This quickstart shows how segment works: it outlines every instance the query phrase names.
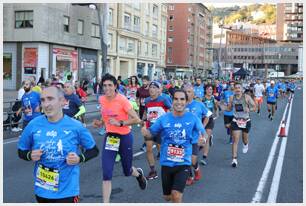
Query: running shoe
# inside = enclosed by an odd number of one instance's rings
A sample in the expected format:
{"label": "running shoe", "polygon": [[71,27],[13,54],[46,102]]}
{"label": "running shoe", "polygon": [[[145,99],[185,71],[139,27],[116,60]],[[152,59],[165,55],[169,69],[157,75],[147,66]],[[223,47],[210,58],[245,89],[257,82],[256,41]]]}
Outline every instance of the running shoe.
{"label": "running shoe", "polygon": [[207,165],[208,164],[207,159],[208,158],[202,158],[204,159],[200,160],[200,163],[203,165]]}
{"label": "running shoe", "polygon": [[268,118],[271,119],[271,113],[269,113]]}
{"label": "running shoe", "polygon": [[10,130],[13,132],[19,132],[20,130],[16,127],[15,127]]}
{"label": "running shoe", "polygon": [[233,144],[233,140],[231,136],[229,138],[228,144]]}
{"label": "running shoe", "polygon": [[120,155],[118,153],[116,156],[115,162],[119,162],[121,159]]}
{"label": "running shoe", "polygon": [[248,144],[245,145],[243,144],[242,152],[245,153],[249,152],[248,151]]}
{"label": "running shoe", "polygon": [[232,161],[231,165],[233,166],[231,167],[237,167],[238,163],[237,159],[235,157]]}
{"label": "running shoe", "polygon": [[201,179],[202,175],[200,169],[200,167],[199,167],[195,170],[194,171],[194,175],[195,173],[194,179],[195,181],[199,181]]}
{"label": "running shoe", "polygon": [[137,168],[137,172],[138,171],[140,175],[137,177],[136,178],[138,182],[140,189],[145,190],[147,186],[147,181],[145,177],[144,176],[143,170],[141,168]]}
{"label": "running shoe", "polygon": [[209,143],[210,148],[213,144],[213,135],[211,135],[209,142]]}
{"label": "running shoe", "polygon": [[270,120],[272,121],[273,120],[273,116],[271,114]]}
{"label": "running shoe", "polygon": [[186,180],[186,185],[189,186],[193,184],[194,183],[193,178],[194,177],[188,177],[187,182]]}
{"label": "running shoe", "polygon": [[148,180],[150,180],[158,178],[157,171],[150,171],[147,177],[145,178]]}

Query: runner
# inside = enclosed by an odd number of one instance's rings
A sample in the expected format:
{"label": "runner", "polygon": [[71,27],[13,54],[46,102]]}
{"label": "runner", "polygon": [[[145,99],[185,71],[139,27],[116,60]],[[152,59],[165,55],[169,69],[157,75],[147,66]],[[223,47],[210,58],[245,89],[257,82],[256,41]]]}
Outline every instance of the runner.
{"label": "runner", "polygon": [[237,167],[238,163],[237,158],[237,154],[238,144],[241,132],[242,132],[243,149],[242,150],[243,153],[247,153],[248,149],[248,142],[249,142],[248,138],[248,134],[251,128],[251,121],[249,113],[251,111],[255,111],[255,107],[256,107],[255,103],[252,98],[248,95],[242,93],[242,86],[240,83],[236,83],[235,86],[235,93],[233,98],[230,102],[228,108],[230,110],[234,109],[234,117],[232,122],[231,123],[232,134],[233,138],[232,151],[232,164],[231,162],[232,167]]}
{"label": "runner", "polygon": [[196,81],[194,88],[194,91],[195,99],[199,101],[203,101],[202,100],[204,96],[204,84],[203,86],[202,81],[200,77],[198,77],[197,76]]}
{"label": "runner", "polygon": [[[185,86],[184,90],[187,94],[188,98],[186,108],[186,112],[191,112],[201,120],[202,120],[204,128],[206,126],[207,126],[212,116],[212,112],[207,109],[203,103],[198,101],[194,100],[194,89],[192,85],[188,85],[186,86]],[[200,180],[202,175],[201,174],[200,168],[198,164],[197,158],[199,149],[197,147],[192,149],[192,165],[190,172],[190,174],[187,180],[186,184],[189,185],[193,184],[194,180],[196,181]],[[194,177],[192,171],[192,167],[194,168]],[[197,136],[199,134],[193,134]]]}
{"label": "runner", "polygon": [[[79,163],[87,161],[97,156],[99,152],[94,140],[89,131],[83,127],[81,123],[63,114],[62,107],[64,103],[64,92],[60,89],[52,86],[43,89],[41,96],[42,107],[46,115],[42,115],[32,120],[25,129],[22,134],[18,144],[18,154],[21,159],[35,162],[34,169],[34,190],[37,202],[42,203],[75,203],[79,201],[79,190],[80,168]],[[81,146],[85,149],[85,153],[80,153],[79,148]]]}
{"label": "runner", "polygon": [[[161,93],[161,85],[158,81],[154,81],[150,83],[149,87],[149,91],[150,97],[149,97],[145,99],[145,112],[143,116],[143,120],[146,121],[146,126],[149,127],[156,122],[157,119],[164,114],[171,108],[171,104],[167,98],[162,96]],[[154,141],[157,145],[157,149],[159,153],[160,151],[160,136],[154,136],[154,138],[152,139],[146,139],[145,137],[145,141],[147,148],[147,154],[146,152],[148,163],[149,163],[150,171],[147,177],[147,179],[155,179],[158,177],[157,172],[155,169],[155,162],[153,152],[153,147]]]}
{"label": "runner", "polygon": [[32,91],[33,85],[30,79],[28,79],[24,81],[24,87],[23,87],[25,92],[21,98],[22,106],[16,113],[18,116],[22,110],[24,114],[23,117],[23,129],[27,126],[30,121],[37,117],[41,115],[41,111],[40,104],[41,104],[40,99],[40,94],[36,92]]}
{"label": "runner", "polygon": [[274,80],[271,80],[270,85],[266,90],[267,99],[267,103],[268,113],[269,113],[268,117],[272,122],[275,112],[276,101],[278,97],[278,90],[275,86],[274,84],[275,84]]}
{"label": "runner", "polygon": [[[161,117],[148,129],[144,126],[141,131],[147,139],[151,139],[155,136],[161,135],[162,142],[160,163],[161,165],[162,185],[164,198],[166,201],[170,201],[178,203],[182,202],[183,193],[190,171],[192,151],[192,148],[196,148],[199,143],[205,142],[205,136],[204,138],[205,131],[200,119],[189,112],[185,112],[185,108],[188,97],[186,93],[182,90],[176,90],[174,94],[173,105],[173,111],[166,114]],[[201,134],[199,139],[199,135],[192,135],[200,132]]]}
{"label": "runner", "polygon": [[137,114],[133,109],[127,98],[116,92],[117,85],[117,81],[115,77],[109,74],[105,74],[102,79],[103,90],[105,94],[101,96],[99,100],[101,107],[102,120],[100,121],[95,119],[93,122],[93,127],[101,127],[104,122],[107,133],[103,141],[102,158],[103,181],[102,185],[103,193],[103,203],[109,203],[112,189],[112,185],[111,183],[116,154],[120,153],[123,170],[125,176],[135,176],[139,185],[142,190],[146,189],[147,183],[141,168],[136,168],[132,166],[133,154],[133,136],[131,132],[130,126],[141,122]]}
{"label": "runner", "polygon": [[[143,115],[145,111],[145,98],[149,97],[150,96],[149,91],[149,86],[150,80],[149,76],[146,76],[146,75],[142,77],[142,87],[138,88],[136,94],[137,99],[137,103],[139,107],[139,115],[140,119],[143,119]],[[141,149],[142,151],[146,152],[146,146],[145,142],[144,142]]]}
{"label": "runner", "polygon": [[264,86],[261,82],[259,78],[256,80],[256,84],[254,86],[254,94],[255,98],[254,99],[258,110],[257,111],[258,115],[260,115],[260,112],[261,106],[263,102],[263,94],[265,90]]}
{"label": "runner", "polygon": [[229,81],[229,85],[228,89],[224,91],[223,96],[223,102],[221,105],[223,111],[224,117],[224,125],[226,129],[228,137],[229,137],[229,142],[227,143],[231,144],[233,143],[231,129],[231,123],[233,119],[233,108],[232,110],[228,110],[228,107],[230,100],[231,102],[234,95],[234,84],[235,84],[232,80],[230,83]]}
{"label": "runner", "polygon": [[206,93],[203,99],[203,102],[206,107],[210,112],[214,114],[209,117],[209,121],[204,124],[208,138],[207,140],[208,140],[204,146],[203,151],[203,158],[200,162],[204,165],[207,165],[207,159],[209,151],[209,149],[213,144],[213,138],[212,131],[214,127],[214,115],[217,119],[219,115],[219,105],[217,101],[213,95],[213,86],[211,85],[207,85],[206,88]]}
{"label": "runner", "polygon": [[74,93],[75,91],[74,86],[72,85],[73,84],[68,82],[64,84],[64,88],[65,96],[64,94],[65,99],[63,109],[63,113],[70,117],[80,120],[80,116],[83,114],[85,114],[86,110],[81,101],[79,97]]}

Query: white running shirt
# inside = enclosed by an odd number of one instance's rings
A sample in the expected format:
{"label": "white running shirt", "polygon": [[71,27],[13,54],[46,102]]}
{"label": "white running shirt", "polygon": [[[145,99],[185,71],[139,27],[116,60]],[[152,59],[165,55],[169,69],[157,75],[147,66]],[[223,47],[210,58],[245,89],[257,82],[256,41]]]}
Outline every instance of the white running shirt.
{"label": "white running shirt", "polygon": [[254,93],[255,97],[262,97],[263,95],[263,93],[265,89],[263,84],[255,84],[254,87]]}

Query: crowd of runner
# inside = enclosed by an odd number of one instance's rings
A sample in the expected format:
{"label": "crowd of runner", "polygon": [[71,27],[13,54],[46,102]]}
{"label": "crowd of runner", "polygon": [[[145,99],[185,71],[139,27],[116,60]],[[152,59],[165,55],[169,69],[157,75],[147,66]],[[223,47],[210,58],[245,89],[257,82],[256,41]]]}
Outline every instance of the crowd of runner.
{"label": "crowd of runner", "polygon": [[[203,166],[208,165],[209,150],[213,145],[213,132],[215,125],[215,120],[222,115],[226,132],[226,141],[231,145],[232,151],[230,165],[234,168],[238,166],[238,160],[237,153],[240,136],[242,137],[242,152],[247,154],[251,127],[250,111],[262,115],[262,106],[265,95],[268,110],[266,115],[272,122],[275,115],[278,100],[289,98],[297,87],[295,81],[269,80],[262,84],[260,79],[244,81],[223,81],[208,79],[204,82],[200,77],[189,79],[167,80],[162,78],[151,81],[148,76],[137,77],[133,76],[125,80],[106,74],[92,85],[99,104],[97,106],[101,113],[101,119],[93,121],[93,127],[103,130],[100,134],[104,137],[101,151],[102,173],[103,180],[102,185],[103,202],[109,203],[112,189],[113,170],[116,160],[121,162],[124,175],[134,177],[141,190],[145,190],[149,180],[153,182],[157,178],[161,178],[163,195],[166,201],[181,202],[185,186],[201,180],[200,162]],[[67,82],[59,82],[55,79],[46,83],[35,84],[35,79],[30,78],[24,81],[23,86],[24,94],[21,95],[21,108],[17,111],[18,115],[23,113],[23,131],[18,144],[18,154],[21,159],[35,162],[34,171],[34,180],[35,194],[37,202],[79,202],[79,183],[80,171],[79,164],[98,156],[99,152],[92,135],[86,127],[84,116],[86,112],[84,104],[87,100],[88,90],[88,83],[71,82],[68,78]],[[140,128],[144,143],[140,149],[145,152],[148,164],[142,168],[133,166],[133,135],[130,129],[133,125]],[[158,163],[161,167],[160,173],[155,169]],[[153,154],[154,144],[157,149],[157,156]],[[143,171],[149,171],[146,176]]]}

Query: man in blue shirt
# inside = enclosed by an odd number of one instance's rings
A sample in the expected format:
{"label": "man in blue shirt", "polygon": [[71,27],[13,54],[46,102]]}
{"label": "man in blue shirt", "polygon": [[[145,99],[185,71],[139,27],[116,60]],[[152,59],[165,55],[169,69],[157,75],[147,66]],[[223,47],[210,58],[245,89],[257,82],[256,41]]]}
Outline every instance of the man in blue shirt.
{"label": "man in blue shirt", "polygon": [[[205,130],[199,118],[189,112],[185,112],[186,103],[188,98],[186,92],[182,90],[176,90],[174,94],[173,103],[173,111],[161,116],[148,130],[144,126],[141,131],[146,138],[151,138],[157,135],[161,135],[161,151],[160,158],[162,181],[163,192],[165,200],[180,203],[182,200],[183,192],[190,172],[192,149],[194,145],[205,142]],[[201,134],[196,136],[195,133]]]}
{"label": "man in blue shirt", "polygon": [[269,113],[268,117],[272,122],[275,112],[276,103],[278,96],[278,90],[273,79],[272,81],[271,79],[270,86],[266,88],[267,102],[268,113]]}
{"label": "man in blue shirt", "polygon": [[202,101],[205,92],[204,91],[204,84],[203,86],[202,81],[200,77],[197,77],[196,80],[196,82],[194,86],[194,91],[195,99],[199,101]]}
{"label": "man in blue shirt", "polygon": [[[35,162],[34,169],[34,190],[37,202],[42,203],[74,203],[78,202],[80,186],[79,187],[80,169],[79,164],[97,156],[99,152],[94,140],[89,131],[81,125],[83,124],[63,114],[62,107],[64,100],[64,92],[59,88],[52,86],[45,88],[42,92],[41,97],[42,107],[45,113],[31,121],[25,129],[22,134],[18,144],[18,154],[21,159]],[[79,150],[80,145],[85,151],[83,154]]]}
{"label": "man in blue shirt", "polygon": [[23,129],[26,127],[31,120],[41,115],[40,108],[40,103],[41,105],[40,98],[40,94],[36,92],[32,91],[33,85],[30,79],[26,79],[24,83],[24,90],[25,92],[21,99],[22,105],[22,106],[18,112],[17,111],[18,115],[22,110],[24,114],[23,119]]}
{"label": "man in blue shirt", "polygon": [[65,96],[64,94],[65,100],[65,104],[63,108],[63,113],[69,116],[70,117],[78,119],[82,114],[85,114],[86,110],[79,97],[75,94],[75,90],[73,85],[71,85],[73,84],[68,82],[64,84],[64,88]]}
{"label": "man in blue shirt", "polygon": [[[201,120],[202,120],[202,123],[205,128],[206,132],[213,127],[213,123],[208,124],[211,120],[213,113],[201,102],[194,100],[194,87],[190,84],[191,85],[186,85],[184,88],[185,92],[187,93],[188,99],[186,107],[186,112],[191,112]],[[192,166],[194,169],[194,178],[193,176],[192,169],[189,177],[187,180],[186,184],[189,185],[193,184],[194,180],[197,181],[201,179],[201,173],[200,168],[198,164],[197,158],[199,150],[198,148],[193,148],[192,153]],[[210,138],[208,134],[207,133],[208,138],[207,138],[209,142]],[[200,134],[196,133],[195,136],[199,135]]]}
{"label": "man in blue shirt", "polygon": [[229,111],[227,110],[228,108],[228,106],[234,95],[234,84],[235,84],[232,80],[230,83],[229,81],[229,85],[227,89],[227,90],[224,91],[223,96],[223,103],[221,104],[220,105],[223,111],[224,117],[224,125],[227,131],[227,135],[229,136],[229,143],[231,144],[233,143],[232,139],[231,128],[231,123],[233,119],[233,110]]}

